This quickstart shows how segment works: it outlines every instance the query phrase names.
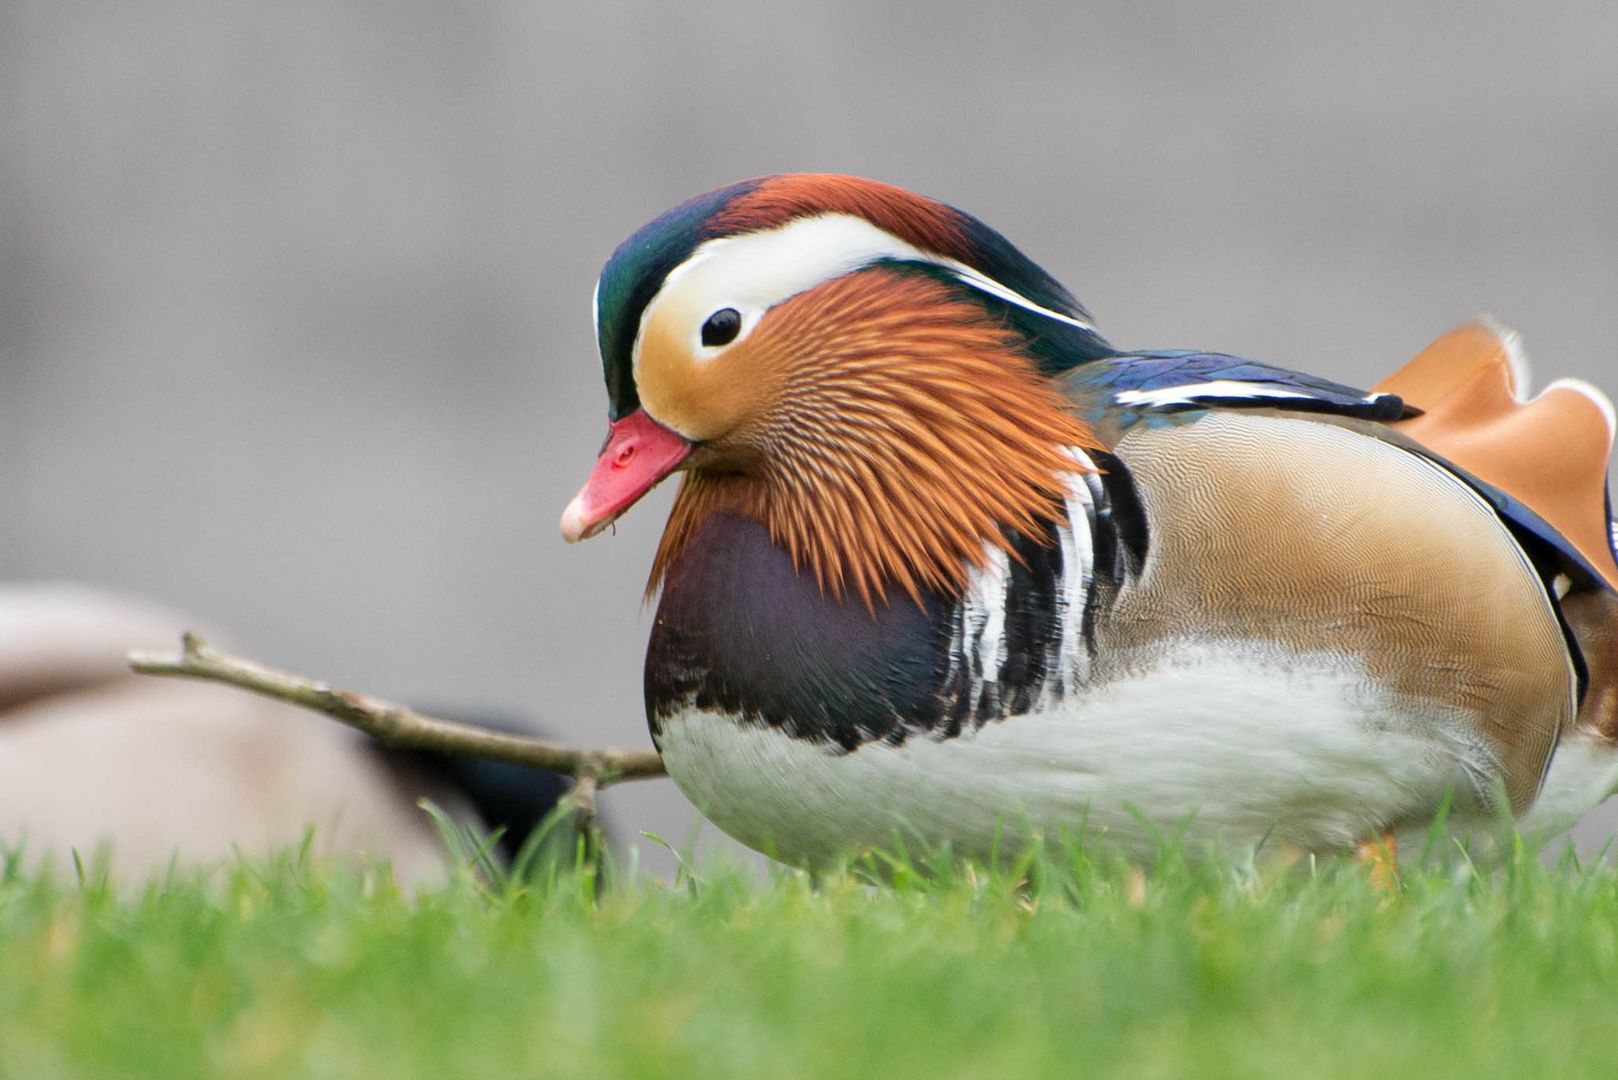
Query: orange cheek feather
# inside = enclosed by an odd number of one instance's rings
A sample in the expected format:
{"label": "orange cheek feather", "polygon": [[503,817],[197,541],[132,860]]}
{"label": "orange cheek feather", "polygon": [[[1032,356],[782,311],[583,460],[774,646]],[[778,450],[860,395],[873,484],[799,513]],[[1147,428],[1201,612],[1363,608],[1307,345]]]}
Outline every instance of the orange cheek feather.
{"label": "orange cheek feather", "polygon": [[644,409],[660,423],[694,441],[719,440],[758,414],[765,404],[774,382],[768,368],[750,360],[747,340],[710,357],[697,358],[678,327],[694,325],[691,313],[666,310],[647,324],[636,369],[636,385]]}

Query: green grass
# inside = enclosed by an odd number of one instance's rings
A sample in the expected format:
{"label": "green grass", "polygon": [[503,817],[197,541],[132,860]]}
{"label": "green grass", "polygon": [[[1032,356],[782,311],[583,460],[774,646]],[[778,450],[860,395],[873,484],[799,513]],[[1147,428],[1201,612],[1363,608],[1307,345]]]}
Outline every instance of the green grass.
{"label": "green grass", "polygon": [[414,897],[399,894],[385,877],[310,867],[296,854],[132,889],[109,886],[93,868],[54,878],[10,865],[0,877],[0,1075],[17,1076],[609,1077],[614,1076],[792,1077],[1618,1075],[1618,870],[1544,866],[1522,853],[1486,875],[1466,865],[1407,874],[1398,896],[1376,895],[1355,866],[1336,863],[1251,870],[1168,857],[1144,873],[1118,860],[1073,851],[1035,856],[1001,873],[900,864],[855,866],[817,881],[784,869],[766,876],[714,864],[665,883],[622,872],[611,889],[582,874],[547,872],[534,882],[461,880]]}

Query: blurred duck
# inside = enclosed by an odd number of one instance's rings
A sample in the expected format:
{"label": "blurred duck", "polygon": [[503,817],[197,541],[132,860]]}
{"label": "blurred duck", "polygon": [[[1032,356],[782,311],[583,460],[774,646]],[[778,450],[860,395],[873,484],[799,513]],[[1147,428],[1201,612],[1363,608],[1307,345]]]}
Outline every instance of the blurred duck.
{"label": "blurred duck", "polygon": [[968,855],[989,853],[1006,827],[1101,834],[1144,851],[1164,832],[1198,843],[1247,845],[1269,835],[1313,851],[1344,850],[1424,828],[1451,795],[1453,820],[1515,820],[1531,830],[1563,830],[1618,785],[1618,575],[1606,488],[1614,409],[1594,387],[1562,380],[1533,397],[1516,337],[1484,321],[1453,330],[1371,392],[1224,354],[1114,348],[1067,290],[987,225],[951,207],[885,184],[837,175],[782,175],[735,184],[689,201],[640,229],[611,256],[595,289],[596,328],[609,398],[608,442],[560,525],[569,542],[596,535],[667,475],[684,476],[652,567],[649,594],[660,593],[644,674],[649,725],[670,774],[706,816],[744,843],[793,862],[816,862],[908,832]]}
{"label": "blurred duck", "polygon": [[0,847],[21,852],[30,864],[50,859],[61,869],[76,851],[87,860],[104,849],[115,878],[138,880],[175,864],[207,864],[299,846],[312,825],[314,855],[362,866],[386,858],[400,884],[419,885],[443,879],[452,869],[449,852],[417,800],[428,797],[460,822],[484,829],[497,822],[510,826],[502,845],[512,853],[565,790],[559,776],[525,769],[390,750],[324,717],[232,688],[211,684],[133,676],[124,659],[129,648],[174,648],[180,633],[196,622],[149,602],[69,585],[0,585]]}

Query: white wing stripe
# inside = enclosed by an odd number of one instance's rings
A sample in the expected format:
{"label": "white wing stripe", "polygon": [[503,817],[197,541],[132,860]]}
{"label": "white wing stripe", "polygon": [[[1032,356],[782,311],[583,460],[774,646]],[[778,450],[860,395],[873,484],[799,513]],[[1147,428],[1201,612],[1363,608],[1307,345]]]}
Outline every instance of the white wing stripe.
{"label": "white wing stripe", "polygon": [[[1038,698],[1049,704],[1084,687],[1090,672],[1090,644],[1086,636],[1086,616],[1095,582],[1095,531],[1099,526],[1098,498],[1105,498],[1090,458],[1076,447],[1067,449],[1079,470],[1065,475],[1065,523],[1057,527],[1057,541],[1061,556],[1061,572],[1050,616],[1059,635],[1054,666],[1047,671]],[[967,586],[960,600],[950,646],[952,685],[960,686],[974,711],[987,686],[998,684],[1009,654],[1006,628],[1011,582],[1009,554],[998,545],[985,544],[985,565],[969,569]]]}
{"label": "white wing stripe", "polygon": [[1204,383],[1179,385],[1143,391],[1139,390],[1124,391],[1116,395],[1116,402],[1121,405],[1161,406],[1193,403],[1193,399],[1250,398],[1303,399],[1311,395],[1268,385],[1232,380],[1218,380]]}
{"label": "white wing stripe", "polygon": [[[1057,618],[1061,634],[1058,671],[1050,689],[1066,696],[1083,684],[1089,673],[1089,649],[1084,637],[1084,619],[1094,578],[1094,529],[1096,525],[1095,507],[1088,481],[1088,472],[1067,475],[1067,496],[1065,503],[1068,523],[1057,530],[1063,559],[1062,583]],[[1081,450],[1070,448],[1068,452],[1085,470],[1094,466]]]}
{"label": "white wing stripe", "polygon": [[[1222,400],[1274,399],[1279,400],[1309,400],[1316,397],[1312,394],[1267,384],[1233,380],[1216,380],[1202,383],[1184,384],[1148,390],[1132,390],[1119,392],[1114,399],[1117,404],[1125,406],[1162,407],[1196,404]],[[1383,394],[1369,394],[1359,400],[1369,405],[1388,397]]]}

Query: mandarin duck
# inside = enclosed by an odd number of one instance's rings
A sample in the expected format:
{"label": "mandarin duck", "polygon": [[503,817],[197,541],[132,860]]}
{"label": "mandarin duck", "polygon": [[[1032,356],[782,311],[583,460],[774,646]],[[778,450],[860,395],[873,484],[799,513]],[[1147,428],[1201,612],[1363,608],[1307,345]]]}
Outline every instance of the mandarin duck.
{"label": "mandarin duck", "polygon": [[1226,354],[1116,349],[1070,292],[994,230],[955,208],[883,183],[836,175],[782,175],[742,182],[687,201],[636,232],[612,254],[595,288],[595,325],[609,399],[609,435],[591,474],[560,520],[568,542],[596,535],[669,474],[683,475],[647,586],[657,601],[643,684],[651,733],[672,778],[705,816],[740,841],[785,861],[813,864],[910,835],[970,857],[991,853],[1007,827],[1104,836],[1137,851],[1174,832],[1194,845],[1246,844],[1272,835],[1309,851],[1343,850],[1429,826],[1435,817],[1565,829],[1618,785],[1618,570],[1606,483],[1615,414],[1599,390],[1566,379],[1531,397],[1517,338],[1484,320],[1453,330],[1369,392]]}

